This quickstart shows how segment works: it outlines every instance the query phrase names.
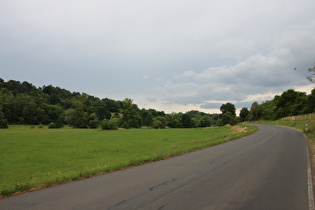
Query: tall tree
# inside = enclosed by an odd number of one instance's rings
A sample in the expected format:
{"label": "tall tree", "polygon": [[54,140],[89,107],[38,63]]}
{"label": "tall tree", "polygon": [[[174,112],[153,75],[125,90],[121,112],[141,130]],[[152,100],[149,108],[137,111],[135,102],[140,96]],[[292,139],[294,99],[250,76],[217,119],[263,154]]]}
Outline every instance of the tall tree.
{"label": "tall tree", "polygon": [[123,124],[125,124],[127,123],[129,127],[141,128],[143,122],[141,117],[136,111],[137,107],[133,104],[133,100],[128,98],[125,98],[123,101],[123,108],[122,112],[123,116]]}
{"label": "tall tree", "polygon": [[277,108],[276,104],[274,100],[270,100],[272,101],[267,101],[261,104],[260,106],[261,114],[260,112],[261,119],[268,120],[274,120],[278,119],[276,117],[276,112]]}
{"label": "tall tree", "polygon": [[222,105],[220,108],[221,113],[222,111],[222,115],[228,112],[229,112],[234,116],[236,116],[236,109],[234,105],[234,104],[227,102],[229,103],[223,104]]}
{"label": "tall tree", "polygon": [[257,102],[254,102],[252,105],[250,110],[252,114],[253,118],[253,120],[258,120],[260,117],[260,108]]}
{"label": "tall tree", "polygon": [[182,120],[181,121],[184,128],[191,128],[192,126],[192,121],[190,117],[188,116],[190,115],[184,114],[183,113]]}
{"label": "tall tree", "polygon": [[314,88],[311,93],[312,94],[308,95],[307,102],[306,106],[305,113],[311,113],[315,112],[315,88]]}
{"label": "tall tree", "polygon": [[247,118],[250,112],[248,109],[248,108],[245,107],[241,109],[240,114],[240,120],[241,122],[246,121]]}
{"label": "tall tree", "polygon": [[149,113],[148,111],[148,115],[147,113],[144,123],[146,126],[152,126],[153,124],[153,116],[150,111]]}

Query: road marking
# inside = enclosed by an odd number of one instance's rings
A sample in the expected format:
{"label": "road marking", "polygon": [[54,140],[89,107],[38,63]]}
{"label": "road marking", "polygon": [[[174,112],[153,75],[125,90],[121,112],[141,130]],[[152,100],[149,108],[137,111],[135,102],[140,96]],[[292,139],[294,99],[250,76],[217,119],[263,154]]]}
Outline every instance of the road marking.
{"label": "road marking", "polygon": [[315,210],[314,203],[313,189],[312,178],[311,166],[310,161],[310,157],[308,145],[307,146],[307,165],[308,181],[308,190],[309,206],[309,210]]}

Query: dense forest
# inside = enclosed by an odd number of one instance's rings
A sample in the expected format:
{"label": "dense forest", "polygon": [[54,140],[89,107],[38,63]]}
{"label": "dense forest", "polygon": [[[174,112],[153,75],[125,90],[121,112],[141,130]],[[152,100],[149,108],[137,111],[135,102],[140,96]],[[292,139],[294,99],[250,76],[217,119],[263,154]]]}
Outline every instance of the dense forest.
{"label": "dense forest", "polygon": [[165,128],[166,126],[174,128],[185,127],[207,127],[216,124],[220,117],[220,114],[208,114],[197,111],[193,111],[185,113],[178,113],[166,114],[162,111],[157,111],[153,109],[139,109],[137,105],[133,103],[132,99],[127,98],[122,101],[118,101],[106,98],[102,99],[83,93],[73,92],[57,87],[50,85],[37,88],[30,83],[11,80],[6,82],[0,78],[0,127],[5,127],[9,124],[49,125],[50,128],[59,128],[66,124],[76,128],[96,128],[100,126],[104,129],[115,129],[119,127],[128,128],[139,128],[143,126],[148,126],[156,128]]}
{"label": "dense forest", "polygon": [[139,128],[146,126],[156,128],[163,128],[167,127],[174,128],[208,127],[214,125],[219,126],[229,124],[234,125],[243,121],[252,121],[261,119],[266,120],[275,120],[284,117],[294,115],[306,114],[315,112],[315,88],[310,95],[290,89],[280,95],[276,95],[273,100],[266,101],[261,104],[254,102],[249,110],[245,107],[241,109],[239,117],[236,114],[236,109],[233,103],[222,104],[220,108],[222,114],[208,114],[194,110],[184,113],[176,113],[166,114],[162,111],[157,111],[153,109],[139,109],[132,99],[127,98],[122,101],[118,101],[106,98],[102,99],[83,93],[73,92],[57,87],[50,85],[37,88],[30,83],[11,80],[6,82],[0,78],[0,128],[6,128],[11,124],[49,125],[49,128],[61,128],[66,124],[75,128],[96,128],[100,127],[103,129],[132,128]]}
{"label": "dense forest", "polygon": [[243,108],[240,113],[240,120],[242,121],[265,120],[276,120],[288,116],[293,116],[307,114],[315,112],[315,87],[308,96],[305,92],[301,92],[290,89],[284,92],[280,95],[276,95],[273,100],[263,102],[261,105],[256,102],[254,102],[249,111],[247,108]]}

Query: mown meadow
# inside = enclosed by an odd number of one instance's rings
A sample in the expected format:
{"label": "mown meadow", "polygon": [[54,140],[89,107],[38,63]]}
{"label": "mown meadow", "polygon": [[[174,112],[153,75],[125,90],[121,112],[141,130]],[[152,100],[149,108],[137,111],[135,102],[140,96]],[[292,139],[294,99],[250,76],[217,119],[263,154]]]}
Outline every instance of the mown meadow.
{"label": "mown meadow", "polygon": [[66,127],[61,129],[49,129],[46,127],[42,128],[16,125],[9,128],[0,130],[0,190],[1,196],[7,196],[18,192],[47,187],[50,186],[117,170],[149,162],[156,161],[225,142],[247,135],[256,131],[257,127],[247,126],[247,134],[244,133],[244,128],[239,126],[233,126],[202,128],[180,129],[138,129],[116,130],[82,129],[75,129],[70,127]]}

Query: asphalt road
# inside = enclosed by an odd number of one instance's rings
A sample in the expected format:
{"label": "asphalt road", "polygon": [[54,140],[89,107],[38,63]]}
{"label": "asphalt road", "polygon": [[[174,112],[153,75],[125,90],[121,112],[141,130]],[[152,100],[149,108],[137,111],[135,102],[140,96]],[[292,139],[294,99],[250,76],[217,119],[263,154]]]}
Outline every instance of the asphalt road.
{"label": "asphalt road", "polygon": [[305,210],[309,208],[309,195],[307,143],[302,134],[297,131],[286,128],[266,126],[259,126],[259,131],[249,136],[234,141],[173,158],[107,174],[100,176],[45,189],[14,196],[0,200],[0,209],[122,209],[228,209],[265,209]]}

